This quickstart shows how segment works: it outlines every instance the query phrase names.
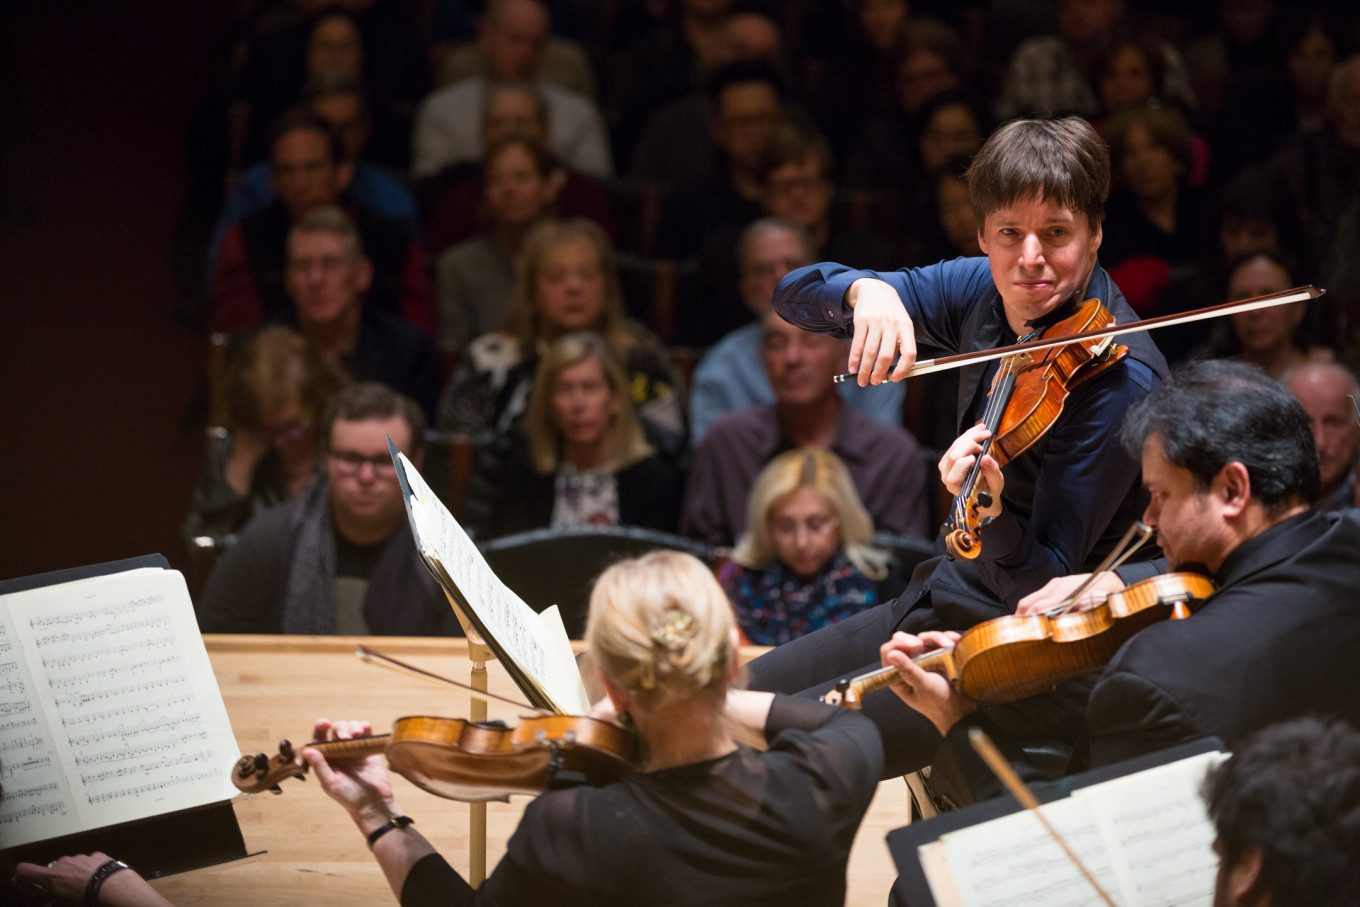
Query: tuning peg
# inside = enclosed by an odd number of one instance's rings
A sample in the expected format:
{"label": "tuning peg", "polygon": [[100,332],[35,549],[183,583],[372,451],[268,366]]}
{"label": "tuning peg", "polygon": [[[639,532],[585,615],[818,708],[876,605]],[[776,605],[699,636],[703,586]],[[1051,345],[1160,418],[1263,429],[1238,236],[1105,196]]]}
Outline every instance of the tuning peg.
{"label": "tuning peg", "polygon": [[254,770],[261,773],[267,772],[269,765],[269,758],[263,753],[257,753],[254,757],[253,762]]}
{"label": "tuning peg", "polygon": [[977,495],[977,502],[981,509],[985,509],[990,508],[993,503],[992,495],[986,491],[979,491]]}
{"label": "tuning peg", "polygon": [[294,750],[290,740],[284,739],[279,742],[279,751],[284,760],[288,761],[292,761],[294,757]]}
{"label": "tuning peg", "polygon": [[278,795],[282,794],[282,788],[277,784],[268,789],[272,793]]}

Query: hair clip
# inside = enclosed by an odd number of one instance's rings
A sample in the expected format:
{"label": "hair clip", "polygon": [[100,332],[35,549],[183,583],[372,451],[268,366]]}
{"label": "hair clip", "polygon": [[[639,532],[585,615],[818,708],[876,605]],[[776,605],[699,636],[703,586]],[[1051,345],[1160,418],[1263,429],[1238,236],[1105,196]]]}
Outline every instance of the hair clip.
{"label": "hair clip", "polygon": [[693,637],[694,619],[692,615],[681,612],[674,612],[653,626],[650,634],[653,641],[669,651],[677,651],[683,648]]}

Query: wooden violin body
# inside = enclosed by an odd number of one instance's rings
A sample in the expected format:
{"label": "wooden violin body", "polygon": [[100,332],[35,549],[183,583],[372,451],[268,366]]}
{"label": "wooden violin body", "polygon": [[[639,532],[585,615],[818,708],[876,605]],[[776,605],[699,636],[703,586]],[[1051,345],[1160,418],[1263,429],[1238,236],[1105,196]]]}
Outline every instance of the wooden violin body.
{"label": "wooden violin body", "polygon": [[[978,624],[961,635],[953,646],[926,653],[913,660],[921,667],[944,675],[969,698],[982,702],[1011,702],[1054,689],[1059,683],[1100,671],[1132,635],[1161,620],[1189,616],[1188,602],[1205,598],[1215,591],[1212,582],[1201,574],[1173,573],[1152,577],[1111,595],[1102,603],[1084,611],[1071,611],[1058,615],[1008,615]],[[896,669],[889,667],[840,683],[822,699],[827,702],[857,709],[864,694],[890,685],[897,677]]]}
{"label": "wooden violin body", "polygon": [[[1070,388],[1110,367],[1127,355],[1127,347],[1112,344],[1109,337],[1007,356],[994,378],[982,422],[992,432],[953,503],[943,529],[949,554],[957,559],[974,560],[981,552],[981,511],[992,504],[987,492],[978,490],[982,455],[990,455],[1000,467],[1020,455],[1048,431],[1061,414]],[[1049,328],[1056,334],[1076,334],[1103,329],[1114,322],[1113,315],[1096,299],[1088,299],[1070,316]]]}
{"label": "wooden violin body", "polygon": [[296,749],[285,739],[273,758],[260,754],[240,758],[231,777],[236,787],[247,794],[270,790],[279,793],[279,782],[290,777],[305,778],[310,765],[301,757],[301,749],[317,748],[332,762],[384,753],[391,769],[425,791],[446,798],[472,802],[507,799],[511,794],[537,795],[567,772],[595,784],[609,783],[631,774],[636,744],[634,734],[616,725],[588,717],[552,715],[521,719],[517,725],[419,716],[398,718],[391,734],[310,744]]}

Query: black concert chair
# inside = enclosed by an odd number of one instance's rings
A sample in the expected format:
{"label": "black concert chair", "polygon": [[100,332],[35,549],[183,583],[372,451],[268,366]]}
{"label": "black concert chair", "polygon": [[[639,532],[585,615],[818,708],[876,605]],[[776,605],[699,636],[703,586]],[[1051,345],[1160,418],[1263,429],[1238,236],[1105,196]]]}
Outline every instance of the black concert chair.
{"label": "black concert chair", "polygon": [[705,545],[676,535],[635,527],[598,527],[565,529],[539,529],[494,539],[481,546],[482,553],[493,572],[535,610],[541,611],[554,603],[559,606],[569,638],[580,639],[584,632],[590,591],[597,576],[612,562],[659,549],[673,549],[690,553],[711,566],[714,552]]}

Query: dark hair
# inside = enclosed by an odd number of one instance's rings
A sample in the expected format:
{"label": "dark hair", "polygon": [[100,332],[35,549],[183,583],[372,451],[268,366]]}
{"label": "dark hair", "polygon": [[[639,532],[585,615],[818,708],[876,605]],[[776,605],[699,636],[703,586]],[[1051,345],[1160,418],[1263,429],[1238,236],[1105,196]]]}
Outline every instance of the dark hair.
{"label": "dark hair", "polygon": [[1100,94],[1100,82],[1112,66],[1118,51],[1125,48],[1132,48],[1143,58],[1151,79],[1151,96],[1157,98],[1165,98],[1165,57],[1155,35],[1145,29],[1125,25],[1118,26],[1108,37],[1099,53],[1094,56],[1092,74],[1092,88],[1098,99]]}
{"label": "dark hair", "polygon": [[779,72],[773,65],[761,60],[740,60],[721,67],[714,71],[708,78],[705,84],[705,94],[708,100],[712,114],[716,116],[722,92],[732,85],[754,82],[768,83],[773,88],[781,104],[788,98],[788,88]]}
{"label": "dark hair", "polygon": [[811,157],[816,161],[822,177],[829,180],[834,179],[834,160],[831,146],[821,134],[811,129],[787,124],[777,130],[762,158],[761,167],[762,181],[767,182],[775,169],[788,164],[800,164]]}
{"label": "dark hair", "polygon": [[360,421],[386,419],[398,416],[406,423],[411,433],[411,449],[402,452],[412,455],[423,449],[427,424],[423,412],[414,401],[383,384],[375,382],[362,382],[350,386],[342,390],[335,396],[327,410],[322,422],[322,438],[329,447],[333,425],[337,420]]}
{"label": "dark hair", "polygon": [[304,84],[302,90],[302,100],[309,106],[320,100],[332,97],[356,96],[359,100],[361,113],[366,119],[370,114],[370,103],[364,86],[360,80],[350,73],[334,70],[326,70],[313,74]]}
{"label": "dark hair", "polygon": [[347,157],[342,138],[338,130],[326,119],[309,108],[303,107],[295,107],[284,112],[273,123],[269,137],[269,146],[272,152],[276,143],[286,135],[296,131],[314,131],[320,133],[325,138],[332,165],[345,162]]}
{"label": "dark hair", "polygon": [[968,186],[971,201],[979,223],[996,211],[1035,196],[1086,216],[1093,231],[1102,222],[1110,172],[1108,151],[1104,143],[1087,122],[1078,116],[1054,119],[1024,119],[1011,121],[997,129],[985,142],[968,171]]}
{"label": "dark hair", "polygon": [[1266,727],[1244,742],[1229,759],[1210,771],[1201,790],[1220,842],[1223,866],[1234,867],[1250,848],[1262,851],[1261,877],[1272,902],[1313,907],[1339,907],[1360,903],[1360,874],[1355,867],[1360,848],[1360,734],[1343,722],[1307,717]]}
{"label": "dark hair", "polygon": [[[1261,248],[1247,251],[1235,256],[1227,265],[1225,272],[1226,282],[1230,282],[1233,274],[1242,266],[1258,258],[1262,258],[1284,271],[1287,277],[1287,282],[1292,284],[1300,272],[1300,266],[1297,260],[1288,253],[1282,250],[1271,248]],[[1227,288],[1225,283],[1225,294]]]}
{"label": "dark hair", "polygon": [[1218,222],[1220,226],[1228,220],[1268,222],[1277,227],[1282,242],[1293,235],[1297,228],[1293,205],[1282,182],[1265,168],[1245,168],[1222,189],[1218,202]]}
{"label": "dark hair", "polygon": [[1262,502],[1268,513],[1299,502],[1313,502],[1320,489],[1319,457],[1308,416],[1296,398],[1284,387],[1250,364],[1225,360],[1207,360],[1189,364],[1174,372],[1167,384],[1151,392],[1129,411],[1122,432],[1123,445],[1132,457],[1139,457],[1147,437],[1160,434],[1163,454],[1172,465],[1190,471],[1199,490],[1206,490],[1228,462],[1240,462],[1247,468],[1252,497]]}
{"label": "dark hair", "polygon": [[1172,107],[1162,106],[1159,102],[1151,101],[1144,105],[1127,107],[1113,114],[1106,124],[1105,133],[1112,157],[1121,162],[1126,150],[1130,132],[1135,125],[1142,126],[1155,145],[1165,148],[1183,168],[1180,178],[1182,184],[1193,163],[1193,131],[1187,118],[1178,110]]}

